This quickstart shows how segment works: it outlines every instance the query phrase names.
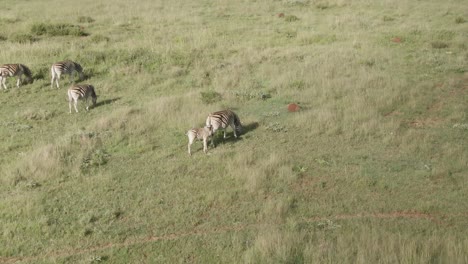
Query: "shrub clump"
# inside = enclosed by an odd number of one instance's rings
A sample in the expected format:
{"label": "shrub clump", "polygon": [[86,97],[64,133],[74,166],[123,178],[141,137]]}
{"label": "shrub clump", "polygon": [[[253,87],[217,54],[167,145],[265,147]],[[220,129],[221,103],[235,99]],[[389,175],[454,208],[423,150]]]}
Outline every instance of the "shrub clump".
{"label": "shrub clump", "polygon": [[80,16],[77,21],[79,22],[77,23],[91,23],[95,21],[92,17],[86,16]]}
{"label": "shrub clump", "polygon": [[432,48],[439,49],[447,48],[448,46],[448,44],[444,42],[440,41],[436,41],[431,43]]}
{"label": "shrub clump", "polygon": [[299,19],[297,16],[293,15],[289,15],[285,17],[285,21],[290,22],[298,21]]}
{"label": "shrub clump", "polygon": [[208,104],[214,103],[221,100],[222,98],[221,94],[217,92],[213,91],[208,91],[206,92],[201,92],[201,99],[203,103]]}
{"label": "shrub clump", "polygon": [[49,77],[50,72],[48,71],[50,70],[48,65],[43,65],[43,67],[38,68],[35,72],[33,76],[33,77],[35,80],[42,79],[48,79]]}
{"label": "shrub clump", "polygon": [[104,42],[109,42],[110,38],[106,36],[101,35],[97,34],[99,35],[93,35],[91,38],[91,42],[95,43]]}
{"label": "shrub clump", "polygon": [[43,35],[50,36],[65,36],[69,35],[74,36],[87,36],[88,34],[84,31],[82,27],[74,25],[68,24],[52,24],[40,23],[38,24],[34,24],[31,28],[31,33],[39,36]]}
{"label": "shrub clump", "polygon": [[467,21],[462,17],[458,17],[455,19],[455,23],[460,24],[464,23]]}
{"label": "shrub clump", "polygon": [[28,44],[36,41],[37,39],[32,36],[33,35],[27,34],[15,34],[17,35],[13,35],[10,39],[11,39],[11,41],[20,43],[21,44]]}
{"label": "shrub clump", "polygon": [[0,41],[6,41],[7,39],[8,38],[2,35],[0,35]]}

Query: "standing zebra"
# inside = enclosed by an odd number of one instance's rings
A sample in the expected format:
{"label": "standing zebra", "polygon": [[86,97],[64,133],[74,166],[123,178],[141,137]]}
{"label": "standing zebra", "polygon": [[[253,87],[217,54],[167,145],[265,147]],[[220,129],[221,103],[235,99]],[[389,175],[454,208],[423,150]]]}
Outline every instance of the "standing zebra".
{"label": "standing zebra", "polygon": [[195,140],[195,139],[202,140],[203,140],[203,150],[206,154],[207,152],[207,142],[208,140],[213,134],[211,127],[206,127],[206,126],[202,128],[193,128],[189,130],[186,134],[187,135],[189,140],[188,147],[188,152],[190,156],[191,154],[191,146]]}
{"label": "standing zebra", "polygon": [[79,80],[83,80],[83,70],[80,64],[77,63],[69,60],[65,61],[63,61],[55,63],[51,66],[51,71],[52,77],[51,84],[51,88],[53,88],[53,84],[55,79],[57,88],[59,88],[59,80],[61,75],[64,74],[68,74],[70,79],[74,79],[75,73],[79,73]]}
{"label": "standing zebra", "polygon": [[72,103],[74,103],[74,107],[76,112],[78,113],[77,105],[79,99],[84,99],[86,102],[86,110],[89,110],[88,99],[90,97],[92,98],[92,102],[94,107],[96,105],[97,97],[93,86],[91,85],[82,84],[80,85],[75,85],[71,86],[68,90],[69,109],[69,113],[73,112],[72,111]]}
{"label": "standing zebra", "polygon": [[[222,129],[224,132],[224,138],[226,138],[226,127],[231,126],[234,132],[234,135],[237,139],[237,133],[242,133],[242,125],[239,118],[236,113],[235,113],[229,109],[225,110],[214,112],[209,115],[206,120],[206,126],[212,129],[213,135],[218,129]],[[212,136],[211,143],[214,147],[213,137]]]}
{"label": "standing zebra", "polygon": [[19,87],[22,82],[22,78],[21,80],[22,75],[25,75],[26,77],[27,82],[31,82],[32,84],[33,80],[32,75],[30,69],[26,66],[22,64],[5,64],[1,66],[0,67],[0,81],[5,90],[7,89],[6,82],[6,78],[9,77],[17,77],[17,86],[19,89]]}

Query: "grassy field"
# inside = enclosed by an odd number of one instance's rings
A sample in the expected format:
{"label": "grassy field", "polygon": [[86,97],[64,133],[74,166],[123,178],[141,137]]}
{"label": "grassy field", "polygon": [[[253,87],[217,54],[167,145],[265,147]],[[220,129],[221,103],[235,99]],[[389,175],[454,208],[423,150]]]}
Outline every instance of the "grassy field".
{"label": "grassy field", "polygon": [[[46,0],[42,1],[3,1],[0,19],[0,64],[21,63],[31,67],[35,81],[16,89],[14,78],[7,79],[8,90],[0,90],[0,263],[422,263],[468,263],[468,7],[463,0],[433,1],[306,0],[182,1],[68,1]],[[68,58],[82,64],[86,78],[81,82],[95,85],[98,96],[98,106],[85,111],[83,102],[79,104],[80,112],[69,114],[66,90],[70,84],[67,76],[61,80],[61,89],[50,88],[50,64]],[[200,141],[192,146],[192,157],[188,156],[186,130],[203,125],[208,113],[227,108],[235,110],[244,125],[244,133],[236,141],[230,129],[226,141],[219,132],[215,139],[218,144],[204,155]],[[288,113],[287,104],[298,103],[301,111]]]}

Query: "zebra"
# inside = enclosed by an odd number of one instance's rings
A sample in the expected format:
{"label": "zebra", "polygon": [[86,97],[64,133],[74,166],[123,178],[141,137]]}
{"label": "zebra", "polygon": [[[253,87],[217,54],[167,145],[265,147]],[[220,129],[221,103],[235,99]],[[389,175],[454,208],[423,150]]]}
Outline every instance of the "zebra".
{"label": "zebra", "polygon": [[[242,125],[239,118],[236,113],[231,110],[227,109],[227,110],[218,111],[216,112],[210,113],[206,120],[206,126],[212,129],[213,135],[218,129],[222,129],[224,132],[224,138],[226,138],[226,127],[231,126],[234,132],[234,137],[237,138],[237,133],[242,133]],[[214,147],[213,137],[212,136],[211,143]]]}
{"label": "zebra", "polygon": [[213,134],[213,132],[211,128],[206,126],[202,128],[193,128],[189,130],[186,134],[187,135],[189,140],[188,147],[188,152],[190,156],[191,154],[191,146],[196,138],[198,140],[203,140],[203,150],[206,154],[207,152],[207,141]]}
{"label": "zebra", "polygon": [[55,79],[57,88],[59,88],[59,80],[62,74],[68,74],[70,79],[74,79],[75,73],[79,73],[79,80],[83,80],[83,70],[80,64],[77,63],[70,60],[65,60],[67,61],[63,61],[55,63],[51,66],[51,73],[52,77],[51,82],[51,88],[53,88],[53,84]]}
{"label": "zebra", "polygon": [[86,108],[87,112],[89,110],[88,99],[90,96],[92,99],[93,106],[96,106],[97,96],[95,92],[94,86],[85,84],[80,84],[82,85],[75,85],[71,86],[68,90],[69,112],[70,114],[72,111],[72,103],[74,103],[74,107],[76,112],[78,113],[77,105],[79,99],[84,99],[86,102]]}
{"label": "zebra", "polygon": [[5,90],[7,89],[6,82],[6,78],[9,77],[17,77],[17,86],[19,89],[21,82],[22,84],[22,75],[25,75],[26,77],[27,82],[33,82],[32,74],[29,68],[26,66],[22,64],[5,64],[1,66],[0,67],[0,81]]}

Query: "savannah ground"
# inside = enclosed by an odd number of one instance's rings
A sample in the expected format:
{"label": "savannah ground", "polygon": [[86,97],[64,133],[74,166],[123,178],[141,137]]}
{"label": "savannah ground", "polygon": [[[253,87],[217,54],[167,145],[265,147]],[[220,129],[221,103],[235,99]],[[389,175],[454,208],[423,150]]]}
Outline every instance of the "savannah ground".
{"label": "savannah ground", "polygon": [[[7,81],[10,89],[0,92],[0,263],[350,263],[468,263],[468,72],[468,7],[463,0],[435,1],[246,0],[192,1],[43,1],[3,1],[0,19],[0,63],[23,63],[30,67],[36,80],[17,89],[12,78]],[[67,76],[61,80],[61,89],[50,89],[50,64],[67,58],[81,63],[87,78],[81,82],[95,85],[99,105],[87,112],[80,102],[80,113],[69,114],[66,93],[69,84]],[[202,126],[208,113],[225,108],[235,109],[244,125],[244,134],[236,141],[230,129],[226,141],[219,132],[216,138],[217,146],[204,155],[200,141],[192,146],[193,157],[188,157],[186,131],[192,127]],[[301,110],[290,114],[287,103],[298,103]]]}

